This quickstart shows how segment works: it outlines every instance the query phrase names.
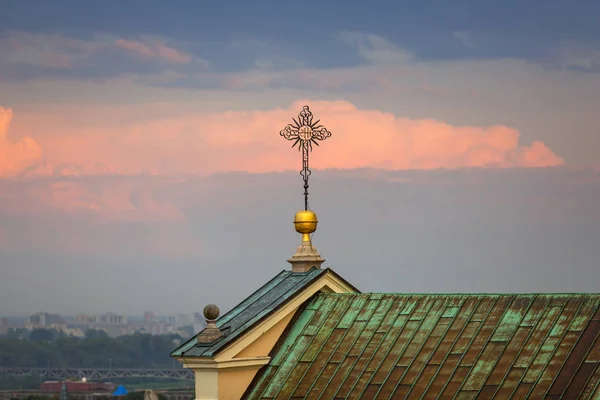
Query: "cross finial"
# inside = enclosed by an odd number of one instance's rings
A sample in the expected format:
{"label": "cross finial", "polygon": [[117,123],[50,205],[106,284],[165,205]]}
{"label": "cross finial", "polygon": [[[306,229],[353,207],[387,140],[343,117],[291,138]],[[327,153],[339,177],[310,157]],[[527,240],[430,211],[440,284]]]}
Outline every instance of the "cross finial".
{"label": "cross finial", "polygon": [[293,123],[286,126],[279,134],[289,141],[294,141],[292,148],[299,144],[298,150],[302,152],[302,169],[299,173],[303,176],[304,184],[305,210],[308,210],[308,182],[311,172],[309,168],[309,153],[312,149],[313,144],[319,146],[318,142],[326,139],[332,135],[325,127],[319,124],[320,120],[314,121],[312,113],[306,104],[298,116],[298,121],[293,117]]}

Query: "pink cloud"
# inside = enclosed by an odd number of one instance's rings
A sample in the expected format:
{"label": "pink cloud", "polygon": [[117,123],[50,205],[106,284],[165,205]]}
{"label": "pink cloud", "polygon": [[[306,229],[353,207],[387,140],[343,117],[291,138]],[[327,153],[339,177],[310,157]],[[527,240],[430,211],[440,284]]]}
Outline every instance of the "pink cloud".
{"label": "pink cloud", "polygon": [[[45,163],[30,174],[38,175],[75,176],[117,174],[203,175],[217,172],[244,171],[256,173],[300,169],[300,155],[278,134],[301,109],[305,101],[300,101],[287,108],[262,111],[238,111],[186,113],[163,106],[145,106],[143,110],[66,109],[45,114],[28,114],[19,127],[19,132],[36,136],[24,142],[34,149],[38,142],[45,151]],[[432,119],[414,120],[375,110],[362,110],[345,101],[307,101],[314,113],[333,134],[311,156],[311,167],[347,169],[365,167],[392,169],[424,169],[478,167],[545,167],[563,165],[564,161],[543,143],[520,144],[518,130],[505,126],[456,126]],[[39,146],[32,156],[24,158],[26,167],[41,159]]]}
{"label": "pink cloud", "polygon": [[151,193],[152,187],[143,182],[126,179],[110,179],[94,181],[85,181],[75,178],[60,178],[42,180],[19,189],[7,190],[0,194],[0,200],[3,205],[3,210],[13,215],[44,215],[50,213],[54,213],[84,218],[96,224],[104,224],[117,221],[130,222],[181,223],[184,219],[184,213],[171,204],[155,199]]}
{"label": "pink cloud", "polygon": [[[145,179],[139,176],[134,178],[112,176],[86,179],[61,177],[13,182],[0,180],[0,200],[2,214],[14,219],[35,220],[35,226],[46,225],[47,229],[23,229],[23,225],[8,234],[0,224],[0,252],[20,252],[35,249],[52,253],[98,255],[109,253],[122,254],[145,254],[171,258],[203,256],[204,252],[202,241],[189,225],[183,212],[170,200],[163,199],[164,192],[173,189],[174,181],[161,178]],[[56,226],[56,220],[62,221]]]}
{"label": "pink cloud", "polygon": [[[531,145],[520,148],[516,155],[516,158],[521,166],[526,167],[533,167],[546,164],[549,165],[553,165],[557,162],[557,157],[543,142],[536,140]],[[564,162],[560,163],[564,165]]]}
{"label": "pink cloud", "polygon": [[147,57],[154,57],[155,54],[153,50],[137,41],[120,39],[115,40],[116,45],[123,48]]}
{"label": "pink cloud", "polygon": [[[188,64],[192,59],[191,55],[165,44],[162,40],[150,38],[141,41],[129,40],[99,35],[89,40],[84,40],[56,34],[34,33],[18,31],[11,31],[0,36],[0,53],[7,56],[0,61],[18,66],[29,65],[62,69],[70,69],[89,66],[91,62],[98,63],[101,58],[114,64],[118,60],[114,60],[114,52],[110,51],[118,48],[127,50],[126,54],[133,54],[152,59],[162,59],[174,64]],[[206,61],[197,59],[201,64]],[[91,56],[97,56],[92,61]]]}
{"label": "pink cloud", "polygon": [[114,43],[119,47],[149,58],[162,58],[172,63],[185,64],[191,62],[191,56],[183,52],[168,46],[158,41],[151,42],[146,45],[134,40],[116,39]]}
{"label": "pink cloud", "polygon": [[22,64],[36,65],[46,67],[64,69],[71,69],[76,60],[86,59],[91,54],[100,51],[106,47],[106,43],[98,40],[94,41],[81,40],[55,34],[34,33],[18,31],[11,31],[0,37],[0,51],[6,54],[6,61]]}
{"label": "pink cloud", "polygon": [[27,170],[40,164],[43,159],[43,150],[35,140],[29,136],[24,136],[15,142],[11,141],[8,137],[8,133],[13,114],[11,109],[0,107],[0,178],[13,177],[23,173]]}
{"label": "pink cloud", "polygon": [[156,43],[155,47],[157,54],[173,63],[183,63],[181,64],[189,63],[191,59],[190,55],[183,52],[167,46],[161,43]]}

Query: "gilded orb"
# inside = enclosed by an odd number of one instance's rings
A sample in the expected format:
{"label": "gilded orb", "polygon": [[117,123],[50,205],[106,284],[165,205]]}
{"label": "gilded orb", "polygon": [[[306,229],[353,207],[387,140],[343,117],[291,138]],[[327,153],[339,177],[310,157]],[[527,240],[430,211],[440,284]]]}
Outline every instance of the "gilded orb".
{"label": "gilded orb", "polygon": [[295,230],[303,235],[302,241],[310,241],[310,234],[316,231],[317,226],[318,222],[317,215],[312,211],[308,210],[304,210],[296,213],[294,220]]}
{"label": "gilded orb", "polygon": [[209,320],[215,320],[218,318],[220,311],[218,307],[214,304],[209,304],[204,308],[203,313],[206,319]]}

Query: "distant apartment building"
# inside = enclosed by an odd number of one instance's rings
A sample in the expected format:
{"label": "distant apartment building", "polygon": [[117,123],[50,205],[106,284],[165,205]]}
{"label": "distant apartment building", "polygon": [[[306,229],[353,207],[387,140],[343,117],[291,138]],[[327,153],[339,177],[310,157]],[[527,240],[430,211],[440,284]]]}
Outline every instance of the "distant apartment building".
{"label": "distant apartment building", "polygon": [[64,325],[65,323],[64,319],[60,315],[43,312],[40,312],[34,314],[29,317],[29,324],[33,327],[45,327],[53,325]]}
{"label": "distant apartment building", "polygon": [[44,313],[38,313],[29,317],[29,324],[31,325],[42,326],[46,326],[46,319]]}
{"label": "distant apartment building", "polygon": [[0,321],[0,334],[6,334],[12,327],[7,318],[2,318]]}
{"label": "distant apartment building", "polygon": [[85,338],[85,333],[82,329],[78,328],[68,328],[70,327],[63,329],[62,332],[68,336],[79,338]]}
{"label": "distant apartment building", "polygon": [[93,322],[94,321],[94,317],[91,317],[87,315],[83,314],[77,314],[75,318],[78,324],[89,324]]}
{"label": "distant apartment building", "polygon": [[97,324],[110,325],[123,325],[127,324],[127,317],[123,315],[119,315],[112,313],[107,313],[99,316],[94,316],[93,322]]}
{"label": "distant apartment building", "polygon": [[190,326],[194,325],[196,323],[200,322],[197,313],[191,313],[189,314],[183,314],[172,316],[167,317],[167,323],[175,327]]}
{"label": "distant apartment building", "polygon": [[146,311],[145,313],[144,311],[144,321],[147,323],[155,322],[156,318],[155,314],[154,313],[150,311]]}
{"label": "distant apartment building", "polygon": [[162,323],[149,323],[141,325],[139,331],[143,333],[148,333],[154,335],[162,335],[176,331],[172,326]]}

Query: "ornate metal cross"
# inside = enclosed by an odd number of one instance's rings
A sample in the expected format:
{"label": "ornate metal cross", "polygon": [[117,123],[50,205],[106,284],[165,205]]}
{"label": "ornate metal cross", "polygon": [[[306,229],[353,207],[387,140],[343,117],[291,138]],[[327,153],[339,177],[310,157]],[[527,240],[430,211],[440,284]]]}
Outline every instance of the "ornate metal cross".
{"label": "ornate metal cross", "polygon": [[332,135],[326,128],[319,124],[320,120],[313,121],[313,115],[306,104],[298,116],[298,120],[293,118],[294,124],[288,124],[280,133],[286,140],[294,141],[292,148],[299,144],[298,150],[302,152],[302,157],[303,167],[300,173],[303,177],[304,183],[305,210],[308,210],[308,190],[309,186],[308,181],[311,174],[309,167],[309,153],[312,149],[313,144],[319,146],[318,142],[326,139]]}

